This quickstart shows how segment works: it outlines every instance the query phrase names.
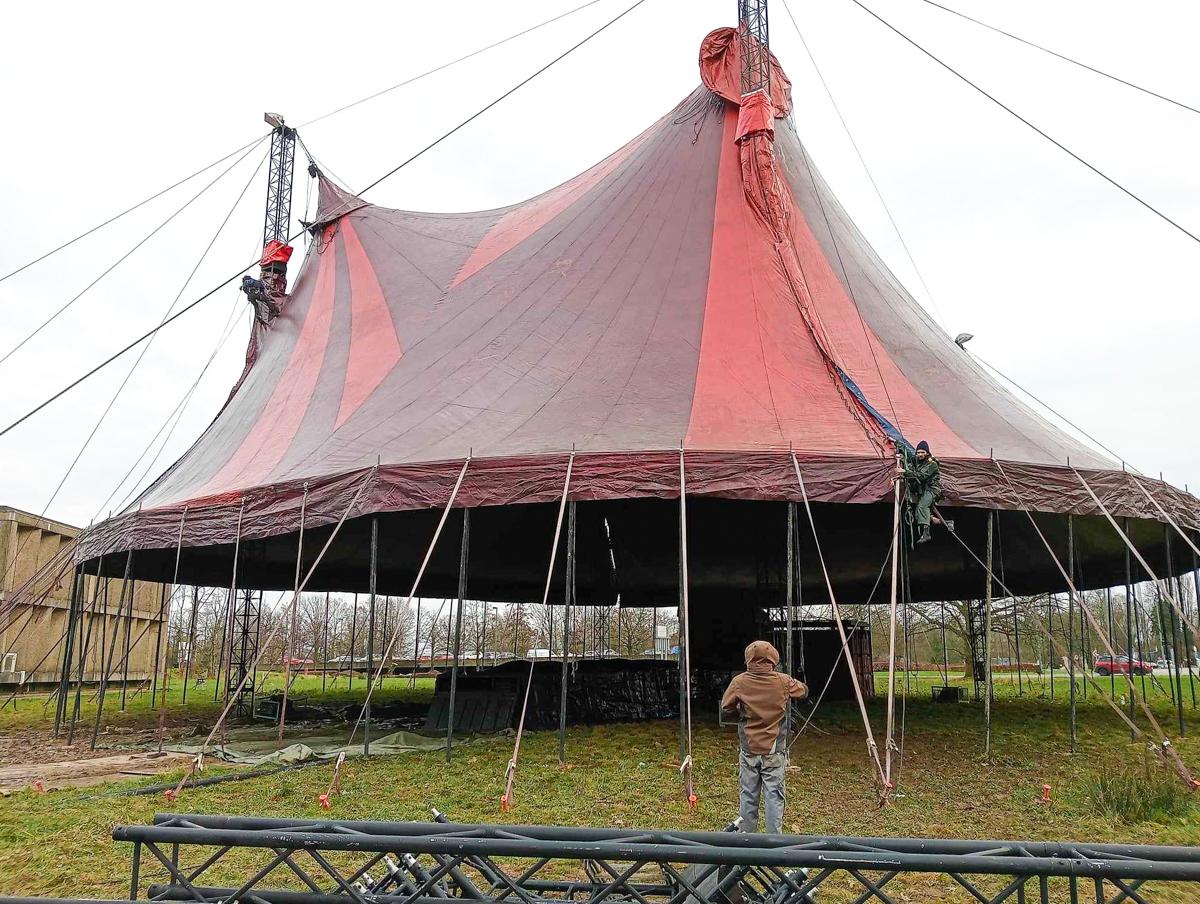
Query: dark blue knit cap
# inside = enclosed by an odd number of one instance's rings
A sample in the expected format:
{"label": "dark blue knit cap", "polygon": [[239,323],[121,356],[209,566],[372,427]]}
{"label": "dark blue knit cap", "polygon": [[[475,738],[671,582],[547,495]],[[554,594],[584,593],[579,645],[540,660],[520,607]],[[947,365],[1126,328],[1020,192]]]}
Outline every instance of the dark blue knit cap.
{"label": "dark blue knit cap", "polygon": [[924,440],[922,440],[917,444],[916,449],[918,451],[924,451],[929,454],[930,450],[928,443]]}

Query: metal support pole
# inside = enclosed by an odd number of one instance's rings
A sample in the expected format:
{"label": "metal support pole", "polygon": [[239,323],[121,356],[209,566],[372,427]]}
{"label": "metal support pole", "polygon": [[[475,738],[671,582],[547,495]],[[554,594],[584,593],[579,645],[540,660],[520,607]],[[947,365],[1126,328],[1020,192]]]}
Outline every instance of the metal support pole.
{"label": "metal support pole", "polygon": [[348,678],[348,690],[352,690],[354,673],[356,662],[357,619],[358,601],[358,594],[354,592],[352,607],[349,669]]}
{"label": "metal support pole", "polygon": [[[160,590],[160,603],[156,628],[155,647],[153,657],[152,691],[150,701],[151,709],[155,706],[158,690],[158,679],[160,664],[160,656],[164,659],[162,648],[162,634],[164,614],[167,610],[166,604],[167,596],[167,584],[162,584]],[[164,677],[164,704],[166,694]]]}
{"label": "metal support pole", "polygon": [[68,601],[67,627],[64,636],[64,646],[59,688],[56,701],[54,735],[57,738],[66,715],[69,680],[74,651],[74,637],[79,615],[82,592],[82,565],[77,565],[74,571]]}
{"label": "metal support pole", "polygon": [[[96,579],[90,605],[90,618],[86,618],[86,632],[83,632],[81,623],[82,644],[79,660],[79,670],[71,716],[67,732],[67,745],[73,744],[75,728],[80,715],[82,696],[82,689],[85,678],[88,657],[91,647],[91,641],[99,607],[101,585],[108,579],[101,579],[104,555],[97,561]],[[101,645],[101,655],[103,652],[103,645]]]}
{"label": "metal support pole", "polygon": [[193,585],[193,597],[189,625],[189,639],[187,649],[188,651],[183,679],[182,702],[186,706],[188,686],[193,662],[195,657],[197,620],[199,600],[198,585]]}
{"label": "metal support pole", "polygon": [[[1126,634],[1127,632],[1126,656],[1132,661],[1134,653],[1134,625],[1133,620],[1134,616],[1131,575],[1131,554],[1126,546],[1124,559],[1125,575]],[[1130,721],[1134,720],[1134,688],[1130,679],[1130,691],[1128,704]],[[1129,532],[1129,523],[1128,518],[1123,518],[1123,531],[1127,536]],[[1135,732],[1131,729],[1131,741],[1136,738]]]}
{"label": "metal support pole", "polygon": [[[421,621],[422,599],[418,596],[414,629],[414,649],[413,662],[410,674],[410,688],[415,688],[416,674],[419,663],[420,653],[420,637]],[[516,655],[515,642],[515,630],[514,633],[514,656]],[[432,648],[431,650],[431,666],[432,664]],[[432,635],[431,637],[431,648],[432,646]]]}
{"label": "metal support pole", "polygon": [[1054,613],[1057,608],[1057,599],[1053,593],[1047,593],[1047,628],[1050,638],[1047,656],[1049,661],[1050,681],[1050,700],[1055,700],[1055,660],[1056,654],[1053,644],[1054,620]]}
{"label": "metal support pole", "polygon": [[898,596],[900,557],[902,543],[900,534],[901,516],[901,483],[903,471],[901,453],[898,449],[895,458],[895,473],[893,481],[893,490],[894,500],[892,526],[890,602],[889,613],[888,660],[887,686],[885,762],[884,773],[885,787],[891,783],[892,759],[892,740],[894,733],[895,669],[897,603]]}
{"label": "metal support pole", "polygon": [[[795,676],[794,657],[793,621],[795,601],[795,554],[796,510],[795,503],[787,502],[786,539],[787,544],[786,561],[786,595],[785,599],[786,607],[785,624],[786,628],[785,643],[785,669],[790,678]],[[788,717],[790,721],[790,707]]]}
{"label": "metal support pole", "polygon": [[[293,593],[290,609],[290,621],[285,648],[285,657],[284,684],[278,724],[277,743],[282,748],[291,679],[291,666],[294,654],[303,552],[307,497],[309,488],[307,481],[304,485],[301,507]],[[243,630],[247,629],[248,625],[243,624]]]}
{"label": "metal support pole", "polygon": [[[221,647],[217,665],[213,702],[216,702],[220,694],[222,665],[226,658],[225,651],[227,642],[229,647],[229,659],[232,660],[233,642],[233,632],[235,619],[237,580],[240,555],[240,538],[245,506],[244,498],[240,506],[236,530],[231,582],[227,605],[225,624],[222,632]],[[225,683],[225,702],[228,703],[229,679]]]}
{"label": "metal support pole", "polygon": [[[97,708],[90,748],[94,751],[97,743],[106,691],[116,645],[118,632],[114,624],[110,641],[106,664],[104,664],[97,695]],[[132,567],[133,553],[129,550],[126,557],[126,561],[117,610],[117,620],[119,625],[120,614],[124,601],[126,587],[129,582]]]}
{"label": "metal support pole", "polygon": [[[1115,647],[1115,631],[1111,587],[1106,588],[1106,605],[1109,637],[1113,640]],[[1114,671],[1110,670],[1110,696],[1115,698],[1115,683],[1116,679]]]}
{"label": "metal support pole", "polygon": [[560,694],[558,753],[560,763],[565,763],[569,656],[569,649],[571,610],[574,600],[576,577],[576,501],[569,501],[564,606],[562,663]]}
{"label": "metal support pole", "polygon": [[447,719],[446,763],[450,763],[452,759],[453,731],[459,664],[460,666],[462,622],[464,602],[467,591],[469,548],[470,509],[464,507],[463,512],[458,587],[457,611],[453,659],[451,675],[449,703]]}
{"label": "metal support pole", "polygon": [[[1180,658],[1183,652],[1180,647],[1177,631],[1177,615],[1172,607],[1168,605],[1165,612],[1169,618],[1175,686],[1174,694],[1176,703],[1179,731],[1181,737],[1185,735],[1185,730],[1183,710],[1183,699],[1182,676]],[[1164,548],[1166,559],[1166,567],[1163,580],[1166,592],[1170,593],[1170,582],[1173,569],[1173,561],[1170,529],[1169,525],[1164,525]]]}
{"label": "metal support pole", "polygon": [[985,600],[985,634],[984,638],[985,682],[985,756],[990,758],[992,745],[992,720],[991,716],[993,693],[992,649],[991,645],[992,625],[992,604],[993,584],[992,579],[994,520],[994,512],[989,511],[987,521]]}
{"label": "metal support pole", "polygon": [[[1075,592],[1068,588],[1068,654],[1069,694],[1070,746],[1071,753],[1077,752],[1077,712],[1074,641],[1074,616]],[[1075,552],[1073,515],[1068,515],[1067,523],[1068,543],[1068,572],[1073,583],[1075,579]]]}
{"label": "metal support pole", "polygon": [[[1185,623],[1180,625],[1183,637],[1183,652],[1186,661],[1189,678],[1189,684],[1193,710],[1197,710],[1197,700],[1194,668],[1195,662],[1194,651],[1195,638],[1189,626]],[[1182,575],[1176,575],[1176,595],[1183,605],[1184,595],[1184,588]]]}
{"label": "metal support pole", "polygon": [[134,610],[136,599],[136,580],[131,582],[130,600],[125,621],[124,654],[122,669],[122,685],[119,711],[124,712],[126,708],[127,692],[129,677],[129,667],[131,648],[131,634]]}
{"label": "metal support pole", "polygon": [[371,683],[373,679],[373,645],[375,625],[375,611],[377,580],[378,542],[378,517],[372,517],[371,528],[369,590],[368,636],[367,657],[368,693],[364,707],[364,756],[369,756],[371,717]]}
{"label": "metal support pole", "polygon": [[322,660],[321,674],[322,676],[322,693],[324,694],[326,690],[326,686],[328,659],[329,649],[328,645],[329,637],[329,612],[330,594],[327,590],[325,594],[323,616]]}

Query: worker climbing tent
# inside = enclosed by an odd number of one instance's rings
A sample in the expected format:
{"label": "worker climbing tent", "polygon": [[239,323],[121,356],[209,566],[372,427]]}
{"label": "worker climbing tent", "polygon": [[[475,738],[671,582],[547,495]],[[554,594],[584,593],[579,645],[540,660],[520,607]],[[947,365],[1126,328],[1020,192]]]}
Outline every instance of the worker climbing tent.
{"label": "worker climbing tent", "polygon": [[[222,584],[241,542],[241,586],[291,588],[299,526],[327,535],[355,493],[362,492],[311,589],[364,590],[369,515],[379,516],[381,593],[406,590],[433,525],[468,460],[453,506],[472,508],[472,593],[489,600],[537,600],[545,581],[545,551],[531,524],[550,535],[569,457],[573,463],[569,499],[581,503],[576,579],[580,603],[612,602],[618,589],[634,605],[671,604],[678,590],[675,514],[664,501],[679,497],[682,449],[690,511],[692,602],[760,583],[762,503],[800,500],[793,463],[802,471],[817,526],[828,538],[830,578],[844,599],[865,598],[890,537],[896,449],[925,438],[941,464],[944,499],[970,543],[982,536],[987,509],[1032,510],[1056,538],[1073,514],[1089,587],[1119,581],[1125,552],[1076,470],[1112,516],[1134,519],[1143,550],[1161,547],[1160,510],[1190,533],[1200,528],[1200,501],[1159,481],[1141,480],[1045,420],[995,382],[930,320],[862,236],[821,177],[799,138],[806,113],[793,109],[789,81],[772,55],[768,93],[741,94],[738,32],[719,28],[701,44],[701,85],[661,119],[582,174],[530,200],[488,212],[436,214],[387,209],[360,199],[318,172],[319,204],[309,249],[273,322],[255,324],[254,353],[236,389],[197,442],[125,511],[86,532],[79,556],[116,569],[120,551],[135,549],[138,577],[167,575],[181,541],[180,582]],[[916,600],[979,596],[983,573],[952,544],[932,543],[913,559],[911,579]],[[1008,583],[1016,593],[1063,588],[1032,529],[1013,529]],[[447,546],[432,557],[422,592],[453,597],[458,578],[457,554]]]}

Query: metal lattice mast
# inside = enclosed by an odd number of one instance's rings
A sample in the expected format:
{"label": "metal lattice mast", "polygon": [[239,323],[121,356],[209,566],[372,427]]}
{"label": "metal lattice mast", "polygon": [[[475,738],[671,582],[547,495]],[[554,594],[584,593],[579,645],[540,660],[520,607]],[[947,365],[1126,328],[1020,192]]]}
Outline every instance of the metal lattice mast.
{"label": "metal lattice mast", "polygon": [[768,15],[768,0],[738,0],[739,12],[738,47],[741,66],[741,91],[744,96],[760,90],[770,92],[770,65]]}
{"label": "metal lattice mast", "polygon": [[264,118],[272,127],[269,175],[263,241],[264,251],[273,240],[287,245],[290,224],[296,137],[296,130],[286,126],[281,115],[267,113]]}
{"label": "metal lattice mast", "polygon": [[251,717],[253,713],[256,681],[254,677],[243,686],[247,673],[253,671],[258,657],[259,637],[260,603],[253,590],[238,590],[240,599],[233,611],[234,624],[233,631],[234,640],[231,648],[229,667],[227,674],[227,693],[236,695],[233,712],[237,717]]}

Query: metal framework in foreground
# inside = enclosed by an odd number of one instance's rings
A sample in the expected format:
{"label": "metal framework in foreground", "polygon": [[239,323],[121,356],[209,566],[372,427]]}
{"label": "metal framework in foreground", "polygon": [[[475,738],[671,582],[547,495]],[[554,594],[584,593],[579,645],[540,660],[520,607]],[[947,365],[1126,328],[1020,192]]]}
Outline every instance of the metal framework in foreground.
{"label": "metal framework in foreground", "polygon": [[1161,882],[1200,883],[1200,848],[1160,846],[745,834],[740,832],[673,832],[614,829],[456,824],[434,811],[436,823],[280,819],[211,815],[159,814],[151,825],[117,826],[112,838],[134,844],[130,900],[145,891],[151,900],[274,904],[444,904],[451,898],[495,904],[601,904],[815,904],[836,886],[839,900],[847,890],[855,902],[890,902],[907,873],[939,874],[937,901],[1024,901],[1151,902]]}

